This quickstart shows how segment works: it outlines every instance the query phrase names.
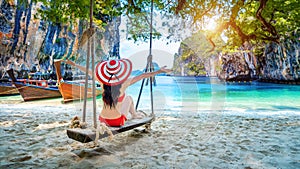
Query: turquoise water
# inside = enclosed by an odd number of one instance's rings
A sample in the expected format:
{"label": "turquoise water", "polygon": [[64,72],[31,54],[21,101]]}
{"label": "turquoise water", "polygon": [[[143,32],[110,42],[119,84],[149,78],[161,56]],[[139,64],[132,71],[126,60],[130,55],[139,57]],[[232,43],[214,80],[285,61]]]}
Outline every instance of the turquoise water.
{"label": "turquoise water", "polygon": [[[61,98],[30,102],[22,102],[22,96],[0,97],[0,168],[133,168],[188,168],[228,168],[300,168],[300,86],[263,83],[256,82],[246,83],[224,83],[215,78],[171,77],[156,76],[157,84],[153,89],[154,111],[156,118],[152,125],[150,133],[143,133],[131,131],[117,135],[112,141],[100,140],[100,146],[96,147],[79,143],[68,138],[65,131],[68,127],[71,118],[75,116],[81,116],[82,110],[82,102],[76,102],[68,104],[61,104]],[[150,113],[150,95],[149,86],[144,86],[139,108]],[[136,101],[139,93],[141,82],[129,87],[128,93]],[[98,110],[102,106],[100,97],[98,100]],[[92,113],[88,113],[87,119],[91,120]],[[87,107],[92,108],[90,100]]]}
{"label": "turquoise water", "polygon": [[[226,83],[222,82],[215,78],[197,77],[199,78],[191,77],[156,77],[157,86],[153,87],[154,99],[154,107],[160,110],[189,111],[196,112],[211,111],[236,112],[234,111],[249,113],[268,113],[270,114],[278,112],[286,113],[291,112],[295,113],[300,111],[300,85],[289,85],[265,83],[256,82]],[[150,97],[149,86],[144,86],[143,94],[141,98],[144,99],[144,109],[149,105]],[[129,88],[129,93],[135,98],[137,98],[141,83],[139,83]]]}
{"label": "turquoise water", "polygon": [[[267,113],[265,112],[274,113],[279,111],[284,112],[300,112],[300,85],[291,85],[277,84],[254,82],[228,83],[220,82],[217,78],[197,77],[199,78],[191,77],[182,77],[156,76],[156,86],[153,86],[154,109],[157,111],[165,110],[180,111],[187,111],[198,112],[200,113],[204,111],[221,111],[225,112],[229,111],[256,112]],[[145,81],[139,106],[142,109],[150,109],[150,88]],[[131,86],[126,92],[133,97],[136,103],[141,85],[141,81]],[[22,102],[21,95],[16,96],[0,97],[0,102]],[[101,96],[97,99],[101,102]]]}

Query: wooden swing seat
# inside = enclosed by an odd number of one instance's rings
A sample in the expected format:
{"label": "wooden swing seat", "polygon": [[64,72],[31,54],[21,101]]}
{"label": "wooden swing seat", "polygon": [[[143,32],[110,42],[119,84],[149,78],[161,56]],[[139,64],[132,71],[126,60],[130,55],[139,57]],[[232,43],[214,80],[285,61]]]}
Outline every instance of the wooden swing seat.
{"label": "wooden swing seat", "polygon": [[[96,132],[91,129],[87,128],[88,129],[74,128],[72,129],[67,129],[67,133],[68,137],[72,139],[83,143],[87,143],[95,140],[96,136]],[[124,126],[118,127],[109,127],[109,128],[112,132],[114,135],[120,133],[131,130],[138,127],[149,124],[153,121],[155,117],[153,116],[148,116],[150,117],[145,117],[141,119],[134,119],[126,121]],[[109,136],[107,132],[106,131],[103,135],[99,134],[99,139],[101,139]]]}

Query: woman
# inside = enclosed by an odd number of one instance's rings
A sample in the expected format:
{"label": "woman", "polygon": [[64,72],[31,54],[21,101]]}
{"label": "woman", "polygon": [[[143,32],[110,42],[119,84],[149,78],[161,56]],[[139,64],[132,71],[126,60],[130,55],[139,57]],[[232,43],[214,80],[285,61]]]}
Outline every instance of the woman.
{"label": "woman", "polygon": [[[125,93],[126,89],[131,85],[145,78],[148,78],[160,73],[166,73],[171,71],[163,67],[159,70],[155,72],[144,73],[135,77],[129,78],[132,70],[132,64],[130,60],[126,59],[121,59],[119,60],[115,59],[100,62],[96,66],[95,72],[97,80],[101,83],[103,91],[102,97],[103,99],[104,105],[100,114],[99,117],[100,122],[103,122],[110,126],[122,126],[128,118],[128,114],[129,112],[132,118],[142,118],[143,114],[139,113],[135,110],[134,103],[132,97]],[[77,67],[81,70],[85,72],[85,67],[77,65],[74,62],[67,60],[66,63]],[[89,71],[89,75],[93,75],[91,71]]]}

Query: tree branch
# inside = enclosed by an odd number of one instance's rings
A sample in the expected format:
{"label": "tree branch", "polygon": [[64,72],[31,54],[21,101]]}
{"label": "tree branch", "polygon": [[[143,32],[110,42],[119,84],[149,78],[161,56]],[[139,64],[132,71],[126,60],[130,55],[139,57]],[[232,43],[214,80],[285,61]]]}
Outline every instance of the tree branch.
{"label": "tree branch", "polygon": [[275,41],[278,42],[279,40],[279,36],[274,26],[269,23],[264,19],[266,18],[263,18],[262,13],[264,9],[266,6],[268,0],[259,0],[260,4],[260,5],[256,13],[256,16],[258,19],[262,24],[265,29],[266,27],[266,31],[267,31],[273,36],[274,36]]}
{"label": "tree branch", "polygon": [[194,18],[193,24],[195,24],[197,20],[197,18],[201,18],[209,12],[213,7],[213,5],[211,5],[208,9],[204,11],[199,15],[198,16],[198,12],[196,12],[196,16]]}
{"label": "tree branch", "polygon": [[278,38],[277,37],[269,36],[268,36],[261,34],[261,39],[267,41],[269,41],[278,42]]}
{"label": "tree branch", "polygon": [[254,34],[250,34],[248,35],[244,33],[238,25],[235,25],[237,24],[233,21],[230,21],[229,24],[237,33],[241,39],[242,40],[242,44],[243,43],[250,40],[251,39],[255,39],[256,37],[256,35]]}
{"label": "tree branch", "polygon": [[184,4],[185,6],[186,0],[178,0],[178,4],[175,10],[175,14],[177,15],[178,14],[181,9],[182,11]]}
{"label": "tree branch", "polygon": [[[212,49],[208,52],[212,52],[215,48],[216,45],[215,44],[212,39],[212,38],[216,36],[216,34],[210,33],[212,34],[208,35],[206,39],[209,41],[212,46]],[[228,23],[230,22],[227,22],[223,23],[217,28],[215,32],[222,32],[223,30],[228,28],[230,24]]]}

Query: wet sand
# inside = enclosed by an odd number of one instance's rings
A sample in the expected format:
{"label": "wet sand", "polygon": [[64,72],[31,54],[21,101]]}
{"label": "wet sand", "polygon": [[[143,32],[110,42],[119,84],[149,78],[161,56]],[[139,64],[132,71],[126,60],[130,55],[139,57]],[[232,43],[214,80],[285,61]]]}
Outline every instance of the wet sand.
{"label": "wet sand", "polygon": [[[204,110],[197,113],[193,112],[185,112],[163,109],[155,112],[158,118],[151,125],[152,130],[148,133],[134,130],[116,135],[113,140],[105,139],[99,140],[99,145],[95,147],[94,143],[83,144],[70,139],[66,136],[66,130],[72,117],[81,114],[82,101],[70,104],[62,104],[60,99],[45,100],[25,103],[16,99],[0,100],[0,132],[1,136],[0,143],[0,168],[129,168],[300,168],[300,112],[279,112],[272,115],[267,113],[259,115],[255,113],[248,113],[228,110],[220,111],[212,111]],[[89,114],[87,119],[92,120]]]}

